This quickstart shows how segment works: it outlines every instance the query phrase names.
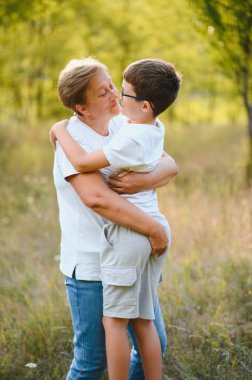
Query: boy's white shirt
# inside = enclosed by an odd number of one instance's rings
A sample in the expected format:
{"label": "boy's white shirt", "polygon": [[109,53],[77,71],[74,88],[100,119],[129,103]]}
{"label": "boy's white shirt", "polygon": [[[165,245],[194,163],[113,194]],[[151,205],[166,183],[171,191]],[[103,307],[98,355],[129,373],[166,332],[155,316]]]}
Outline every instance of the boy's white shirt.
{"label": "boy's white shirt", "polygon": [[[61,252],[60,269],[66,275],[71,277],[75,267],[76,279],[100,281],[100,236],[102,228],[107,221],[87,207],[80,198],[71,185],[65,178],[78,173],[67,158],[59,144],[55,153],[54,168],[54,180],[57,193],[61,231]],[[68,130],[72,137],[88,152],[103,148],[106,156],[112,167],[100,169],[105,181],[111,172],[123,169],[147,172],[154,168],[162,156],[164,130],[162,125],[159,121],[158,126],[135,124],[129,124],[124,116],[113,117],[109,125],[109,134],[103,137],[74,116],[69,121]],[[158,211],[156,190],[148,190],[140,193],[129,195],[124,195],[124,197],[146,212],[154,212]]]}
{"label": "boy's white shirt", "polygon": [[[123,126],[112,140],[102,148],[105,155],[111,166],[112,170],[116,172],[118,171],[125,170],[139,172],[148,172],[154,169],[162,157],[164,141],[164,128],[161,122],[159,120],[156,125],[146,124],[136,124],[125,122]],[[158,207],[157,194],[155,190],[148,190],[132,194],[128,194],[122,195],[128,200],[147,213],[158,212]]]}

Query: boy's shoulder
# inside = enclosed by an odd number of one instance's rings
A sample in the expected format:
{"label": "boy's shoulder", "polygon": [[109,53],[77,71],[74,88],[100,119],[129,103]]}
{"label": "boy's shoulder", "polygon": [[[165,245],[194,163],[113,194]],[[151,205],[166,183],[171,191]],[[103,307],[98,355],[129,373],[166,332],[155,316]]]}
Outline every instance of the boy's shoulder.
{"label": "boy's shoulder", "polygon": [[127,117],[121,114],[112,118],[109,123],[109,129],[112,130],[118,130],[122,128],[128,120]]}
{"label": "boy's shoulder", "polygon": [[113,118],[110,122],[109,129],[112,136],[116,136],[116,140],[121,140],[126,141],[127,137],[128,138],[135,141],[135,142],[139,142],[143,143],[144,141],[148,142],[149,140],[157,142],[164,137],[164,127],[162,123],[158,119],[156,125],[146,124],[130,123],[127,117],[120,115]]}
{"label": "boy's shoulder", "polygon": [[163,124],[158,121],[156,125],[149,124],[145,124],[129,123],[128,126],[126,124],[122,130],[123,131],[121,132],[126,134],[132,138],[137,140],[139,138],[142,140],[147,139],[145,140],[154,139],[158,139],[163,137],[164,135],[164,128]]}

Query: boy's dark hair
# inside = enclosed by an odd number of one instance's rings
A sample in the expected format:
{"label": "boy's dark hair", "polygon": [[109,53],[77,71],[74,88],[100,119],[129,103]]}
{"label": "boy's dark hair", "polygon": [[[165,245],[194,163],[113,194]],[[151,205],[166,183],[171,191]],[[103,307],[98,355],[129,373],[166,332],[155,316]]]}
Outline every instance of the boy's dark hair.
{"label": "boy's dark hair", "polygon": [[176,72],[175,67],[170,63],[157,59],[142,59],[131,64],[124,70],[123,78],[132,85],[136,93],[137,97],[148,101],[152,104],[154,118],[164,111],[173,103],[177,96],[181,82],[181,78],[180,74]]}

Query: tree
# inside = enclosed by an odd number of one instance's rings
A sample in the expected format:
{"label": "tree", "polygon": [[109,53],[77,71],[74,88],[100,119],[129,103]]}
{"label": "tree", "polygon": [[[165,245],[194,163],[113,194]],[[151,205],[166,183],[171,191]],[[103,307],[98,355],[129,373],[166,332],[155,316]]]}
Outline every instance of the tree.
{"label": "tree", "polygon": [[208,27],[208,32],[211,37],[211,41],[217,52],[216,59],[224,73],[228,75],[234,82],[239,93],[242,98],[247,117],[248,125],[249,151],[249,156],[247,166],[247,177],[250,183],[252,180],[252,81],[251,77],[252,71],[252,0],[241,1],[233,0],[193,0],[192,3],[196,6],[200,13],[203,21]]}
{"label": "tree", "polygon": [[[9,119],[11,114],[15,114],[15,120],[18,119],[35,126],[38,120],[51,114],[53,107],[52,103],[57,103],[56,79],[60,69],[67,60],[66,56],[72,54],[73,49],[70,39],[65,38],[71,31],[71,21],[72,15],[67,8],[65,2],[61,1],[61,12],[59,12],[58,0],[43,0],[39,1],[31,0],[26,0],[22,2],[15,0],[8,2],[0,0],[0,17],[2,21],[0,28],[0,48],[3,52],[0,58],[1,67],[0,82],[3,90],[0,96],[0,102],[4,104],[5,113]],[[4,124],[3,114],[0,115],[0,125]],[[8,104],[6,104],[6,98],[8,98]]]}

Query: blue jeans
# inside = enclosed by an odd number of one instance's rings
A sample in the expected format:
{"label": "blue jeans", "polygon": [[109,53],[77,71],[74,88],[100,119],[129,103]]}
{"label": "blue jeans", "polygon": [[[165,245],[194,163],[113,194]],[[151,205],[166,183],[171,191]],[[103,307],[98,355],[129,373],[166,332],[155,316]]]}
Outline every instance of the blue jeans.
{"label": "blue jeans", "polygon": [[[100,380],[106,367],[105,335],[102,320],[103,311],[102,284],[100,281],[86,281],[78,280],[66,276],[65,280],[67,295],[71,311],[74,334],[74,357],[66,380]],[[133,346],[131,354],[130,380],[144,380],[144,375],[142,367],[141,360],[136,341],[133,332],[129,325],[129,332]],[[163,356],[165,352],[167,343],[164,323],[162,317],[158,299],[156,299],[155,310],[155,323],[160,339]]]}

